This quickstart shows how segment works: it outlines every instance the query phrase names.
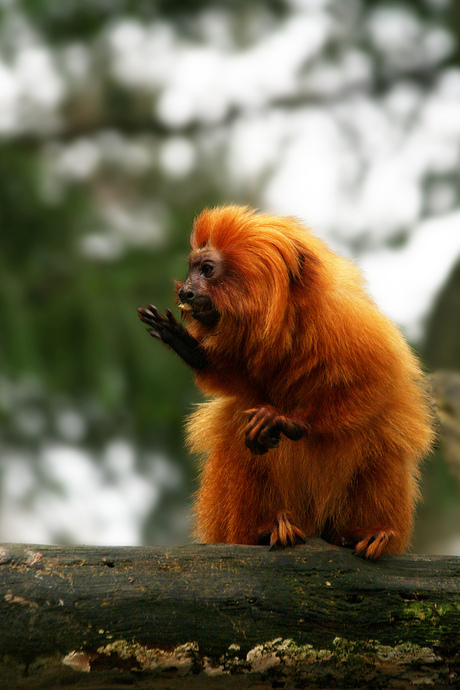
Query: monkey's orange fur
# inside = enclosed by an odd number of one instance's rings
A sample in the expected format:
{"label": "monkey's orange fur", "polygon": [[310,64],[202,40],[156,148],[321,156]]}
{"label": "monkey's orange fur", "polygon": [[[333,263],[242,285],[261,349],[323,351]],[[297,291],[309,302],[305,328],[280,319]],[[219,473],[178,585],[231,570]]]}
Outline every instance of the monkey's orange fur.
{"label": "monkey's orange fur", "polygon": [[[192,449],[204,455],[201,482],[196,501],[196,530],[203,541],[255,544],[259,534],[281,511],[289,511],[291,522],[307,536],[322,536],[334,544],[350,538],[367,557],[376,557],[384,550],[398,552],[407,547],[412,528],[414,507],[418,497],[419,462],[433,440],[431,417],[424,390],[424,378],[417,360],[396,327],[379,311],[366,293],[361,274],[353,264],[335,254],[294,219],[259,215],[245,208],[230,206],[203,211],[196,221],[191,239],[192,255],[204,247],[215,249],[224,264],[224,278],[208,292],[221,317],[213,329],[187,316],[187,328],[205,351],[211,366],[196,373],[197,385],[212,398],[198,407],[188,422],[188,439]],[[245,445],[243,432],[248,422],[247,410],[268,405],[306,424],[308,431],[298,442],[282,436],[278,447],[256,456]]]}

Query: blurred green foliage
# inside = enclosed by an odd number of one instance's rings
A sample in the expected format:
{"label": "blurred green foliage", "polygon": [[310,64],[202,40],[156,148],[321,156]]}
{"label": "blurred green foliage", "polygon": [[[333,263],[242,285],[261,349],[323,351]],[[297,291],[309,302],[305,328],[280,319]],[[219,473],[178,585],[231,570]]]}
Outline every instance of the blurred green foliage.
{"label": "blurred green foliage", "polygon": [[190,226],[198,207],[191,204],[185,208],[171,207],[162,230],[167,240],[163,246],[153,251],[135,247],[126,249],[117,259],[106,260],[88,259],[81,251],[82,240],[99,222],[88,191],[81,185],[71,185],[57,202],[47,203],[40,193],[42,169],[40,156],[8,142],[0,146],[0,202],[3,232],[0,250],[0,307],[3,325],[0,343],[1,371],[13,379],[24,375],[38,378],[51,394],[64,394],[84,405],[95,398],[108,412],[114,424],[105,427],[105,435],[117,432],[133,433],[148,442],[180,452],[181,444],[177,431],[184,410],[195,396],[191,392],[192,376],[175,356],[149,337],[137,316],[136,307],[152,301],[162,309],[173,306],[173,277],[185,278]]}

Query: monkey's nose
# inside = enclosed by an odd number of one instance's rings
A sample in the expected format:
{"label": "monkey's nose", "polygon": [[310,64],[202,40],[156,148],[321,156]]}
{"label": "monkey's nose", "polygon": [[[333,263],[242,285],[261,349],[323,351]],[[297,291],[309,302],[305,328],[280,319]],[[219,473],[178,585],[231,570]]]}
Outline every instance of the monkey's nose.
{"label": "monkey's nose", "polygon": [[194,292],[190,288],[189,286],[183,286],[179,291],[178,295],[181,302],[192,302],[195,296]]}

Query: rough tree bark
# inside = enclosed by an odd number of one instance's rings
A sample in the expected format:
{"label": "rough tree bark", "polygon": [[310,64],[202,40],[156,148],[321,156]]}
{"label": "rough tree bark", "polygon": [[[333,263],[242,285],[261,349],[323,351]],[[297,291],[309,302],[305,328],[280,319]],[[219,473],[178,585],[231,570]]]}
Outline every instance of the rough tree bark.
{"label": "rough tree bark", "polygon": [[177,688],[220,688],[413,687],[422,683],[435,687],[457,687],[460,680],[460,557],[412,556],[384,556],[379,562],[369,562],[314,538],[307,545],[270,553],[266,547],[211,545],[128,548],[33,546],[5,544],[0,547],[0,688]]}

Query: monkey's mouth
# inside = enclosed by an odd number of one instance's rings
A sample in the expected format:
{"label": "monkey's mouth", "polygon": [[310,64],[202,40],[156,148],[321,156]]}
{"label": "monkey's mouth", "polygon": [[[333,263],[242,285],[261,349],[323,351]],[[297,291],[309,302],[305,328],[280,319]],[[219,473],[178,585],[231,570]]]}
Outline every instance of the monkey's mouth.
{"label": "monkey's mouth", "polygon": [[189,313],[192,318],[206,325],[211,326],[215,325],[220,317],[219,313],[215,308],[211,301],[208,297],[196,297],[192,302],[179,302],[178,307],[184,314]]}

